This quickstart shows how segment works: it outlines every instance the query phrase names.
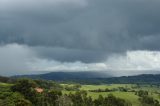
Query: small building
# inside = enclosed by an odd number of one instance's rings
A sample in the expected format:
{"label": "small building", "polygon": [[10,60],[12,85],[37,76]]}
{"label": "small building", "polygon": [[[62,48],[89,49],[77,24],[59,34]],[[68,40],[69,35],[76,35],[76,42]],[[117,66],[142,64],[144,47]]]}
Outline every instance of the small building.
{"label": "small building", "polygon": [[44,91],[42,88],[37,88],[39,87],[35,88],[36,92],[41,93]]}

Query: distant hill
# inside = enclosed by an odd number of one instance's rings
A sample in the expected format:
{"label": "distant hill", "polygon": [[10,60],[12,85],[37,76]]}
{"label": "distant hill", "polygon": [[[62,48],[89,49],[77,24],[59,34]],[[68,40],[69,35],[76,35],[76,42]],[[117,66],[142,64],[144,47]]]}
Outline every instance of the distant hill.
{"label": "distant hill", "polygon": [[97,83],[113,84],[111,83],[115,84],[114,83],[118,84],[119,82],[119,84],[123,83],[124,84],[128,84],[132,83],[132,84],[136,83],[137,85],[137,83],[142,84],[140,83],[146,84],[144,83],[149,84],[160,84],[160,74],[141,74],[143,75],[129,76],[115,77],[107,78],[103,78],[89,79],[87,80],[89,84],[90,83],[94,83],[92,82]]}
{"label": "distant hill", "polygon": [[61,80],[59,81],[65,80],[80,79],[84,79],[99,78],[105,78],[112,77],[112,76],[108,74],[109,73],[103,71],[99,72],[89,71],[85,71],[81,72],[52,72],[44,74],[32,75],[25,75],[13,76],[17,78],[21,77],[36,78],[44,79],[49,80]]}
{"label": "distant hill", "polygon": [[9,78],[7,77],[0,76],[0,82],[8,82],[9,80]]}
{"label": "distant hill", "polygon": [[147,74],[132,76],[113,77],[105,72],[101,71],[103,72],[53,72],[45,74],[33,75],[26,75],[14,76],[14,78],[19,78],[24,77],[36,79],[40,79],[51,80],[67,82],[76,82],[84,84],[104,84],[121,83],[145,83],[160,84],[160,74]]}
{"label": "distant hill", "polygon": [[15,79],[8,77],[0,76],[0,82],[5,83],[11,83],[17,81]]}

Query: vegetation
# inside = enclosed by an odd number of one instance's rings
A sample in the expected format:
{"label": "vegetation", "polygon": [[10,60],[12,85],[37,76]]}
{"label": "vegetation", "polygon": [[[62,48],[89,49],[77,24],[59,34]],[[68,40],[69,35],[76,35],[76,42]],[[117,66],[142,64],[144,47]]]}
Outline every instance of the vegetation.
{"label": "vegetation", "polygon": [[69,83],[67,82],[72,83],[89,84],[95,85],[102,84],[131,84],[129,83],[136,84],[153,84],[160,85],[160,74],[152,75],[154,74],[147,74],[135,76],[128,76],[116,77],[106,76],[104,77],[100,75],[106,75],[105,73],[97,72],[54,72],[50,73],[37,75],[30,75],[18,76],[14,76],[18,78],[24,77],[38,79],[52,80],[62,82]]}
{"label": "vegetation", "polygon": [[67,84],[58,83],[53,81],[40,80],[36,79],[27,79],[21,78],[23,79],[18,79],[13,81],[9,80],[1,80],[0,87],[0,106],[160,106],[159,102],[160,100],[160,95],[159,84],[114,84],[92,85],[82,85],[77,83]]}

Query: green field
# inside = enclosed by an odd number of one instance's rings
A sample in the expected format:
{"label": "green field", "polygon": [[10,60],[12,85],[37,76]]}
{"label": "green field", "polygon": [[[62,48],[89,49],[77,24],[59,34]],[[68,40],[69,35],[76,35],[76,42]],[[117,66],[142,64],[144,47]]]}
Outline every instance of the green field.
{"label": "green field", "polygon": [[13,85],[11,84],[5,83],[1,83],[0,81],[0,87],[9,87]]}
{"label": "green field", "polygon": [[107,88],[111,89],[121,87],[125,87],[130,88],[135,85],[131,84],[108,84],[106,85],[83,85],[81,88],[81,90],[89,90],[100,89],[98,88],[103,89]]}
{"label": "green field", "polygon": [[[133,90],[137,91],[140,90],[144,90],[148,91],[150,96],[153,97],[159,101],[160,101],[160,98],[158,92],[159,94],[160,90],[159,88],[155,86],[145,85],[141,85],[140,88],[136,88],[136,85],[134,84],[109,84],[105,85],[82,85],[80,89],[80,90],[84,90],[87,91],[88,95],[89,97],[90,95],[93,99],[97,99],[99,96],[100,95],[104,96],[105,97],[109,94],[113,94],[114,96],[127,100],[125,101],[130,101],[128,102],[132,103],[133,106],[139,106],[141,105],[139,100],[138,100],[139,98],[136,94],[135,96],[135,92],[125,92],[119,91],[103,92],[91,92],[88,90],[104,89],[108,88],[109,89],[116,89],[120,87],[122,87]],[[65,94],[73,93],[76,91],[69,91],[63,90],[64,95]],[[61,84],[64,86],[66,86],[66,84]],[[73,86],[73,84],[69,85],[67,86]]]}

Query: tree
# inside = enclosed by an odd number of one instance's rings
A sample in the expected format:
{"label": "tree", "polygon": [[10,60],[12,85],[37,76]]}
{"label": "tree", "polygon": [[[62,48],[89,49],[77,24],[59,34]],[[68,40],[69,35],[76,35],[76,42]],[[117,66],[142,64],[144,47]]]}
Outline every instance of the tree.
{"label": "tree", "polygon": [[142,106],[160,106],[159,101],[153,99],[153,97],[145,96],[144,96],[140,98],[139,99],[142,104]]}
{"label": "tree", "polygon": [[17,99],[19,100],[15,101],[15,106],[32,106],[32,103],[29,101],[25,99],[21,98],[22,99]]}
{"label": "tree", "polygon": [[108,106],[124,106],[125,101],[122,99],[117,98],[111,94],[109,94],[108,97],[107,96],[104,100],[104,104]]}
{"label": "tree", "polygon": [[139,90],[139,91],[135,93],[137,95],[141,97],[149,95],[148,94],[148,92],[147,91]]}
{"label": "tree", "polygon": [[17,92],[4,92],[0,94],[0,106],[32,106],[32,104],[29,100],[25,99],[23,95]]}
{"label": "tree", "polygon": [[24,95],[25,98],[29,100],[33,103],[36,103],[37,102],[36,97],[36,92],[34,88],[36,87],[36,83],[31,80],[25,79],[21,79],[19,80],[18,81],[15,85],[14,84],[11,88],[11,90],[14,92],[18,92]]}
{"label": "tree", "polygon": [[87,92],[85,91],[79,91],[75,92],[75,94],[71,94],[70,92],[69,97],[71,98],[73,105],[74,106],[92,106],[93,104],[92,98],[91,97],[87,97]]}
{"label": "tree", "polygon": [[98,99],[95,99],[94,102],[95,106],[102,106],[102,105],[104,101],[104,99],[102,95],[99,95]]}
{"label": "tree", "polygon": [[62,95],[64,96],[60,96],[57,101],[58,106],[71,106],[72,101],[71,100],[67,95]]}
{"label": "tree", "polygon": [[51,104],[51,106],[57,106],[58,103],[57,102],[60,96],[62,96],[62,92],[58,90],[52,90],[48,92],[47,91],[46,97],[48,101],[49,104]]}

